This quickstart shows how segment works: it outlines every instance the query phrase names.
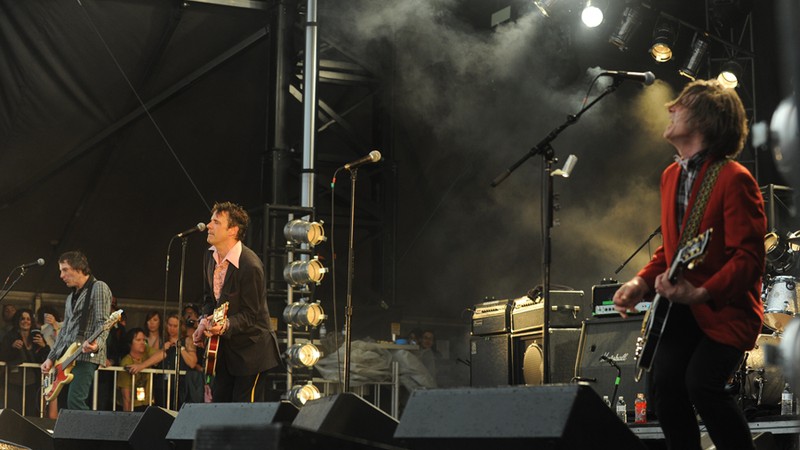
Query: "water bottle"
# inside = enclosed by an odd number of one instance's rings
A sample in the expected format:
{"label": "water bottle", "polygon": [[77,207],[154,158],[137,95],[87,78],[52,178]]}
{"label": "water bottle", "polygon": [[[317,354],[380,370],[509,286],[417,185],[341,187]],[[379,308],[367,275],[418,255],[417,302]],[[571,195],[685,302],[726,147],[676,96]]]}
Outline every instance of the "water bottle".
{"label": "water bottle", "polygon": [[637,393],[635,401],[635,423],[642,424],[647,423],[647,404],[644,393]]}
{"label": "water bottle", "polygon": [[604,395],[603,397],[603,401],[610,410],[612,406],[612,405],[608,395]]}
{"label": "water bottle", "polygon": [[793,415],[793,394],[790,388],[787,382],[781,396],[781,415]]}
{"label": "water bottle", "polygon": [[624,400],[623,396],[619,396],[618,403],[617,401],[616,407],[616,411],[617,415],[623,423],[627,423],[627,419],[626,404]]}

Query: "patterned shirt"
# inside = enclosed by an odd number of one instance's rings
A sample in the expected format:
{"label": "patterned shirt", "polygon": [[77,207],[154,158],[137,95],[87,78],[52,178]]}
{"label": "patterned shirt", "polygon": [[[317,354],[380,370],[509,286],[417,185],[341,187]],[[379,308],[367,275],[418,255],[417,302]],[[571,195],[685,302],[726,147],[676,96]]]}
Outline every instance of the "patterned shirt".
{"label": "patterned shirt", "polygon": [[[80,289],[69,294],[66,301],[64,323],[57,337],[55,344],[49,354],[48,359],[55,361],[62,356],[69,346],[74,342],[78,342],[79,337],[81,317],[84,311],[84,306],[87,295],[87,289]],[[86,327],[85,338],[89,336],[102,327],[110,315],[110,311],[112,296],[110,289],[106,283],[96,280],[93,285],[91,298],[93,304],[86,310],[89,314]],[[107,330],[102,332],[97,339],[98,349],[96,353],[83,353],[76,359],[80,361],[87,361],[100,365],[104,365],[106,360],[106,339],[108,334]]]}
{"label": "patterned shirt", "polygon": [[686,160],[675,154],[675,160],[681,167],[680,178],[676,197],[677,219],[677,223],[678,231],[682,229],[685,214],[688,207],[693,185],[702,166],[707,156],[707,151],[703,150]]}

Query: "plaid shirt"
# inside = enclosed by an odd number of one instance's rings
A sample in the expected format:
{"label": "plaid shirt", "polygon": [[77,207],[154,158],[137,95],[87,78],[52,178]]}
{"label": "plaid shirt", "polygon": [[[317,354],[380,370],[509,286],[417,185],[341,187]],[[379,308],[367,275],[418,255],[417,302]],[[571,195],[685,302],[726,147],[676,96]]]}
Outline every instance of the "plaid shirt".
{"label": "plaid shirt", "polygon": [[681,231],[685,214],[688,207],[693,185],[702,166],[705,161],[707,155],[707,151],[703,150],[689,159],[684,159],[677,155],[674,156],[675,160],[682,168],[678,184],[678,188],[676,196],[677,224],[678,229]]}
{"label": "plaid shirt", "polygon": [[[87,295],[87,289],[77,290],[78,298],[74,300],[76,291],[71,292],[66,300],[64,324],[57,337],[55,344],[47,357],[53,361],[62,356],[69,346],[74,342],[78,342],[79,327]],[[93,305],[88,309],[89,317],[87,321],[86,338],[97,330],[101,328],[110,315],[110,310],[112,294],[107,284],[96,279],[92,289],[92,299]],[[106,339],[108,334],[107,330],[102,332],[97,339],[98,349],[97,353],[83,353],[78,357],[77,361],[86,361],[101,365],[105,365],[106,357]]]}

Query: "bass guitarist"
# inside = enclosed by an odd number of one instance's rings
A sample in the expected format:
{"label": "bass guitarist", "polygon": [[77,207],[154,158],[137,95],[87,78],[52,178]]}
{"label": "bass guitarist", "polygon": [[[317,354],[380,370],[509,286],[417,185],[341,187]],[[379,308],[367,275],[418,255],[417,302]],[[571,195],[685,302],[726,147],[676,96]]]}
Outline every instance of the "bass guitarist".
{"label": "bass guitarist", "polygon": [[101,332],[96,340],[90,342],[84,341],[84,337],[90,336],[102,328],[110,313],[112,294],[107,284],[94,278],[86,256],[80,251],[71,251],[61,255],[59,259],[60,278],[72,290],[66,299],[64,321],[54,345],[47,358],[41,366],[42,373],[48,373],[58,358],[62,357],[73,342],[83,342],[80,349],[81,353],[71,370],[72,381],[66,390],[61,389],[58,404],[70,409],[90,410],[88,400],[95,370],[106,361],[106,351],[105,344],[108,331]]}
{"label": "bass guitarist", "polygon": [[[218,338],[214,363],[215,376],[212,391],[213,402],[253,402],[274,400],[267,397],[268,382],[267,371],[278,366],[280,362],[276,336],[270,325],[270,318],[266,300],[265,274],[263,264],[256,254],[241,243],[249,223],[249,216],[241,206],[229,202],[215,203],[207,230],[207,242],[211,245],[204,258],[204,302],[202,307],[204,316],[200,321],[193,337],[196,345],[203,345],[204,337]],[[227,301],[228,305],[226,317],[218,321],[212,320],[212,312]]]}
{"label": "bass guitarist", "polygon": [[[745,416],[732,395],[724,390],[726,382],[739,366],[745,351],[753,348],[762,327],[763,314],[760,300],[761,278],[764,268],[766,223],[763,200],[758,185],[746,168],[733,160],[742,150],[748,133],[746,116],[742,103],[734,89],[725,89],[716,81],[697,80],[688,84],[676,99],[666,105],[671,120],[662,136],[677,150],[676,162],[667,167],[661,177],[661,223],[663,242],[647,265],[632,279],[621,286],[614,296],[615,309],[623,315],[644,297],[655,292],[672,303],[653,360],[650,375],[651,397],[669,449],[699,450],[701,446],[695,407],[717,449],[754,449],[752,438]],[[713,228],[705,258],[695,269],[685,272],[672,283],[666,273],[684,237],[693,227],[700,233]],[[718,172],[709,192],[701,189],[706,177],[713,179],[714,166],[719,164]]]}

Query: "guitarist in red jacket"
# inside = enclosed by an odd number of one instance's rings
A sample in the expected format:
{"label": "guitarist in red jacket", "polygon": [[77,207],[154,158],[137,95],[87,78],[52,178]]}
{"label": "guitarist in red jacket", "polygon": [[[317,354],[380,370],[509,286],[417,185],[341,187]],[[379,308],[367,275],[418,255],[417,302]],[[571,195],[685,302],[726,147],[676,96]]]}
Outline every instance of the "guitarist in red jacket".
{"label": "guitarist in red jacket", "polygon": [[[661,227],[664,241],[651,260],[635,277],[621,286],[614,296],[615,308],[623,314],[646,296],[657,293],[672,304],[653,359],[650,375],[651,396],[669,449],[701,449],[700,436],[694,408],[703,420],[717,449],[754,449],[752,437],[745,417],[733,396],[724,390],[727,381],[739,366],[745,351],[753,348],[762,327],[763,314],[760,300],[761,278],[764,269],[766,222],[763,201],[758,185],[747,169],[733,160],[742,151],[748,132],[745,111],[735,90],[723,88],[717,81],[698,80],[688,84],[677,98],[666,104],[671,120],[662,136],[677,149],[676,162],[667,167],[661,177]],[[701,196],[700,187],[713,164],[724,160],[700,218],[698,233],[714,228],[704,259],[695,269],[683,272],[672,284],[667,274],[695,205]]]}
{"label": "guitarist in red jacket", "polygon": [[[214,204],[211,220],[207,227],[207,242],[211,245],[204,258],[204,291],[203,316],[193,337],[196,344],[203,345],[203,337],[219,337],[215,357],[215,376],[212,392],[214,402],[255,402],[267,400],[267,371],[277,366],[280,362],[276,336],[271,327],[267,304],[264,266],[256,254],[241,242],[249,223],[247,212],[240,206],[229,202]],[[212,321],[212,312],[227,302],[227,311],[224,319]]]}

